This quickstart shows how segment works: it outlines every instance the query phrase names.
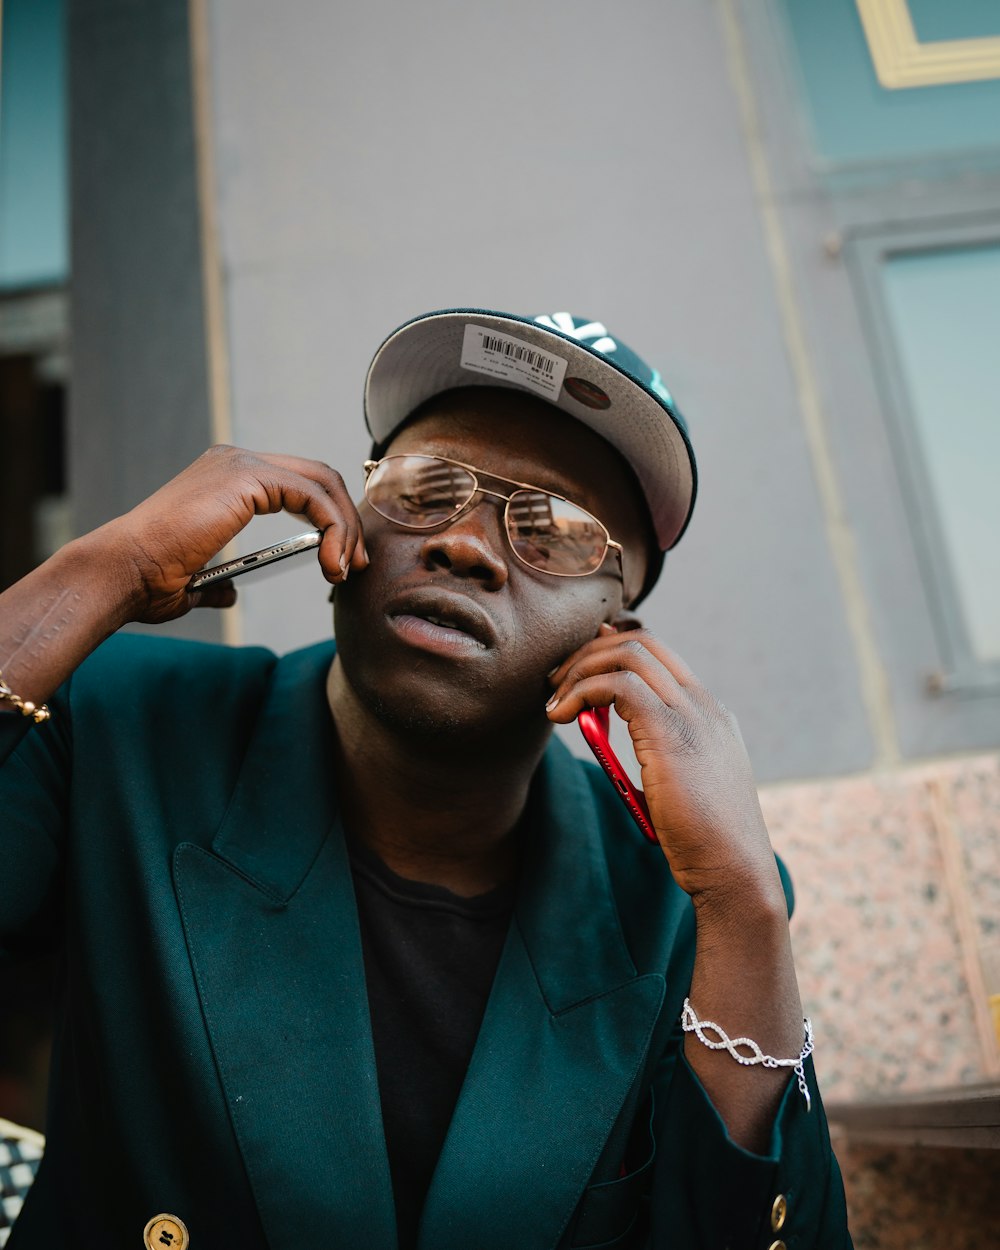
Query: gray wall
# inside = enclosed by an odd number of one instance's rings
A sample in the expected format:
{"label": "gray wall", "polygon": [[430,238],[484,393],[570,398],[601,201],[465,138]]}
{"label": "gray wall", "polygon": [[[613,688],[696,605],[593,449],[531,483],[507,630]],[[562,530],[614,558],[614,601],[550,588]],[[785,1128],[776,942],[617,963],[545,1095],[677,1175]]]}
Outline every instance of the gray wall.
{"label": "gray wall", "polygon": [[[70,484],[76,532],[86,531],[139,502],[212,442],[205,341],[189,32],[187,6],[174,0],[147,0],[141,7],[116,0],[68,0],[72,284],[70,290],[72,349],[70,400]],[[221,618],[205,612],[174,625],[173,633],[211,639],[221,637]]]}
{"label": "gray wall", "polygon": [[[226,287],[234,439],[250,446],[285,449],[330,460],[356,484],[367,447],[360,415],[365,365],[385,333],[412,314],[465,304],[528,312],[568,309],[600,319],[659,367],[690,420],[701,467],[702,493],[692,528],[675,554],[645,615],[738,714],[761,776],[813,775],[863,768],[871,758],[871,739],[791,377],[717,10],[702,0],[652,0],[619,7],[587,0],[487,5],[302,2],[286,7],[244,0],[209,0],[218,229]],[[243,637],[285,649],[327,632],[329,618],[322,581],[302,569],[243,592]]]}
{"label": "gray wall", "polygon": [[[921,532],[932,501],[922,497],[906,467],[902,434],[908,415],[892,371],[890,333],[880,298],[882,263],[895,250],[998,241],[1000,231],[1000,83],[926,88],[923,101],[939,101],[940,112],[958,104],[961,91],[993,93],[979,115],[992,121],[993,145],[955,153],[941,151],[939,135],[926,140],[908,160],[832,163],[819,155],[803,113],[802,85],[784,13],[796,0],[723,0],[722,9],[739,9],[745,69],[753,84],[757,131],[751,140],[767,170],[767,185],[762,188],[786,253],[792,310],[799,324],[810,400],[819,412],[856,580],[840,579],[851,612],[860,616],[865,695],[878,741],[876,762],[882,766],[908,759],[1000,746],[1000,682],[988,674],[968,683],[948,682],[955,665],[951,642],[940,621],[959,612],[954,586],[933,573]],[[917,102],[913,92],[880,93],[879,104],[900,116]],[[943,678],[943,691],[930,688]]]}
{"label": "gray wall", "polygon": [[[566,309],[601,320],[660,369],[691,423],[703,484],[693,524],[646,608],[646,617],[738,715],[761,780],[850,773],[926,755],[1000,745],[1000,697],[995,691],[927,693],[926,676],[942,669],[942,646],[898,472],[864,295],[867,238],[970,212],[998,214],[997,174],[913,181],[906,167],[879,179],[837,178],[813,159],[780,0],[641,0],[614,7],[588,0],[484,4],[226,0],[178,0],[135,6],[109,0],[70,0],[73,127],[74,492],[84,524],[125,508],[221,433],[247,446],[316,456],[337,465],[357,490],[367,445],[360,406],[365,367],[385,333],[410,316],[442,306],[475,305],[528,313]],[[307,560],[244,586],[226,636],[287,649],[330,633],[325,583]],[[255,521],[244,549],[298,529],[296,520]],[[204,36],[204,61],[191,63],[189,17]],[[182,627],[218,634],[215,616]]]}

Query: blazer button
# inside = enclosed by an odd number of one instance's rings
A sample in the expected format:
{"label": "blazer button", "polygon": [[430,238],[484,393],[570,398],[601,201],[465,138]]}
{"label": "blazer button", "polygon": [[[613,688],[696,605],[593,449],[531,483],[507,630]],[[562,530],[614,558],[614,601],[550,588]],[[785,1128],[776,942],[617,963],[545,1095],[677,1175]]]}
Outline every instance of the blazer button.
{"label": "blazer button", "polygon": [[771,1226],[774,1231],[780,1231],[784,1225],[787,1213],[787,1198],[782,1194],[778,1194],[774,1201],[771,1212]]}
{"label": "blazer button", "polygon": [[179,1217],[169,1214],[158,1214],[149,1220],[144,1230],[144,1244],[148,1250],[187,1250],[189,1243],[189,1234],[185,1225]]}
{"label": "blazer button", "polygon": [[768,1249],[771,1250],[787,1250],[785,1242],[781,1240],[775,1240]]}

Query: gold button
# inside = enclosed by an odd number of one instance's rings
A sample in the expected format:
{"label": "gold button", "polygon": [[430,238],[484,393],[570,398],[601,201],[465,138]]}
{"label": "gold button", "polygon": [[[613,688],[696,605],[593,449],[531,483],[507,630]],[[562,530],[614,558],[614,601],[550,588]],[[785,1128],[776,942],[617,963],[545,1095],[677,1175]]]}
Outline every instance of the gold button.
{"label": "gold button", "polygon": [[177,1216],[169,1214],[159,1214],[150,1219],[144,1230],[144,1243],[148,1250],[187,1250],[189,1239],[188,1231],[184,1223]]}
{"label": "gold button", "polygon": [[[783,1194],[779,1194],[775,1199],[772,1207],[771,1216],[771,1226],[774,1231],[780,1231],[784,1225],[787,1213],[787,1202],[786,1198]],[[775,1250],[772,1246],[771,1250]]]}
{"label": "gold button", "polygon": [[768,1249],[771,1250],[786,1250],[786,1246],[783,1240],[775,1240]]}

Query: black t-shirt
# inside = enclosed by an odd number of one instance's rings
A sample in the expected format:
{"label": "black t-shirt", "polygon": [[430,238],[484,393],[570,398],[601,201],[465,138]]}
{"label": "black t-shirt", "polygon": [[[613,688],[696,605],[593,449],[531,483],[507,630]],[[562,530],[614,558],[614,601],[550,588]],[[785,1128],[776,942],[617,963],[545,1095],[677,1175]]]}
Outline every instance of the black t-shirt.
{"label": "black t-shirt", "polygon": [[415,1247],[422,1208],[476,1040],[513,909],[514,885],[505,885],[477,897],[463,898],[444,888],[398,877],[371,851],[355,842],[349,848],[359,917],[381,1105],[394,1194],[400,1250]]}

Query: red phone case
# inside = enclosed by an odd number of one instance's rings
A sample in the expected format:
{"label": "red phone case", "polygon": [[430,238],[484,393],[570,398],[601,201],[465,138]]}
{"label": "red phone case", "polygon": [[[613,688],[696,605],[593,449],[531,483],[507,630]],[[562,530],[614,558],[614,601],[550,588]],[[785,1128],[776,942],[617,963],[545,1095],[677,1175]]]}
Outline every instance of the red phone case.
{"label": "red phone case", "polygon": [[646,838],[658,846],[658,839],[652,826],[648,807],[643,792],[634,786],[611,747],[609,741],[610,709],[606,707],[584,709],[578,716],[577,720],[585,739],[635,821]]}

